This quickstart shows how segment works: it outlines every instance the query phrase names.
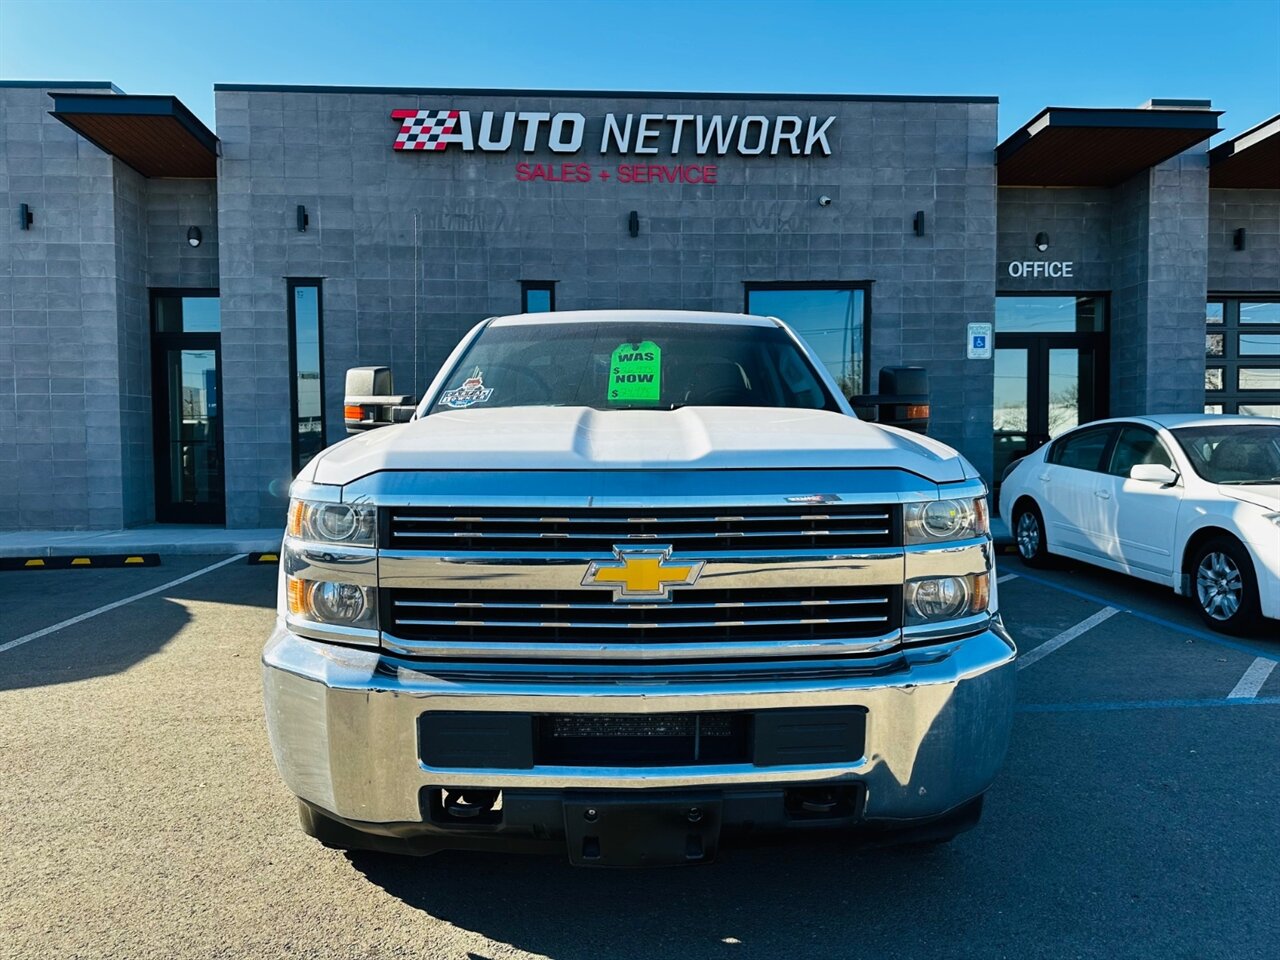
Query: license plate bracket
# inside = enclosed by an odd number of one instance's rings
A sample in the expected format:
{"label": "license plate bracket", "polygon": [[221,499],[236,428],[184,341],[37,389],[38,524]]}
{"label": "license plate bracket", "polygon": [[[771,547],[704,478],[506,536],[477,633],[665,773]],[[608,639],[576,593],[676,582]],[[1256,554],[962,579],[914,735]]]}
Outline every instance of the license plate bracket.
{"label": "license plate bracket", "polygon": [[717,852],[722,820],[722,798],[716,793],[681,793],[640,797],[576,794],[563,800],[566,839],[570,863],[584,866],[637,867],[706,863],[713,860]]}

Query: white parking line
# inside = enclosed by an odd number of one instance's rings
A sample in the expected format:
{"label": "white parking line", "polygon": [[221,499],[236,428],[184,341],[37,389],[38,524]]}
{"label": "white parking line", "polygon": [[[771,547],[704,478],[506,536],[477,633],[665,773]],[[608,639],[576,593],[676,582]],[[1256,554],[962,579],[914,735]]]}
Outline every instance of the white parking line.
{"label": "white parking line", "polygon": [[244,559],[248,554],[238,554],[151,589],[108,604],[5,643],[0,645],[0,653],[4,652],[68,627],[136,601],[162,592],[189,581],[234,562]]}
{"label": "white parking line", "polygon": [[1015,573],[1010,573],[998,577],[996,581],[997,584],[1001,584],[1011,580],[1018,579],[1019,575]]}
{"label": "white parking line", "polygon": [[1276,666],[1276,661],[1268,658],[1258,657],[1252,663],[1232,690],[1228,695],[1226,699],[1246,699],[1255,697]]}
{"label": "white parking line", "polygon": [[1018,671],[1024,669],[1065,645],[1074,639],[1121,611],[1117,608],[1108,606],[1070,628],[1060,633],[1044,643],[1019,656],[1016,662]]}

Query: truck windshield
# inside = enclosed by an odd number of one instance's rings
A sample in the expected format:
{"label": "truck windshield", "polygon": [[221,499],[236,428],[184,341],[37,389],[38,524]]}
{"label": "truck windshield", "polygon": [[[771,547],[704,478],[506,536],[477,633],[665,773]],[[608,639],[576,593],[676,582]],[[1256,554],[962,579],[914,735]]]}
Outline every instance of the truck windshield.
{"label": "truck windshield", "polygon": [[783,330],[772,326],[639,321],[635,322],[511,324],[487,327],[466,351],[426,413],[475,407],[584,406],[602,410],[643,409],[669,410],[698,405],[840,410],[810,363]]}
{"label": "truck windshield", "polygon": [[1199,425],[1171,430],[1197,473],[1212,484],[1272,484],[1280,482],[1280,426],[1274,423]]}

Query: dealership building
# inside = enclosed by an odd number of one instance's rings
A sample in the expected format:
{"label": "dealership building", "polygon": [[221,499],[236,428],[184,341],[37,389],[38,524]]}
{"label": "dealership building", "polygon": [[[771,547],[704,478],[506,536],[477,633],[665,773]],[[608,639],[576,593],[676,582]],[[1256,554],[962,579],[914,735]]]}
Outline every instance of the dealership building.
{"label": "dealership building", "polygon": [[216,134],[173,96],[128,96],[110,83],[0,83],[0,479],[11,493],[0,506],[0,529],[128,527],[158,522],[264,527],[282,523],[290,478],[322,446],[343,438],[343,372],[352,365],[390,365],[398,392],[418,393],[467,328],[489,315],[584,308],[667,308],[772,314],[793,323],[849,393],[873,393],[881,366],[920,365],[929,371],[933,436],[959,448],[990,480],[1015,456],[1078,422],[1110,415],[1191,411],[1280,415],[1280,115],[1210,148],[1211,136],[1240,129],[1207,101],[1158,100],[1130,109],[1046,108],[1001,142],[995,98],[783,95],[216,85]]}

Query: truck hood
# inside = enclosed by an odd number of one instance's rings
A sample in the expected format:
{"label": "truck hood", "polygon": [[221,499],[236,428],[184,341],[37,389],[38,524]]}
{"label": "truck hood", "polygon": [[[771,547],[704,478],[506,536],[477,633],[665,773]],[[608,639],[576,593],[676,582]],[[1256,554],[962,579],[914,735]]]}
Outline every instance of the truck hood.
{"label": "truck hood", "polygon": [[348,439],[323,452],[313,463],[315,483],[342,485],[383,470],[610,470],[825,468],[885,468],[905,470],[939,483],[956,482],[976,474],[954,450],[924,436],[859,421],[843,413],[794,409],[723,407],[693,407],[670,411],[603,411],[582,407],[519,407],[441,412],[406,424],[383,427]]}

